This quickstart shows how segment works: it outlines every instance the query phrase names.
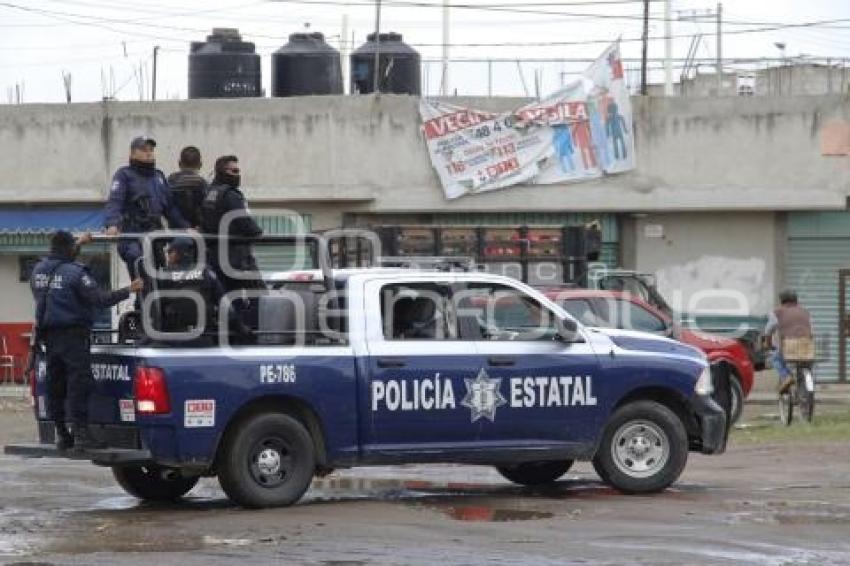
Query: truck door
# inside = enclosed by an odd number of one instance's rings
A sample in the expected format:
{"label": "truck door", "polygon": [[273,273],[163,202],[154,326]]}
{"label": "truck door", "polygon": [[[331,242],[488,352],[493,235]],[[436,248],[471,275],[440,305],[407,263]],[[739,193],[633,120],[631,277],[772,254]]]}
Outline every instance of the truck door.
{"label": "truck door", "polygon": [[601,393],[604,389],[596,355],[589,344],[583,341],[568,343],[558,339],[555,321],[557,314],[543,304],[520,289],[501,284],[468,283],[455,297],[461,334],[475,350],[479,371],[472,386],[480,389],[494,386],[498,394],[495,399],[470,397],[472,424],[478,427],[477,435],[483,440],[519,442],[539,445],[546,442],[586,444],[594,439],[604,419]]}
{"label": "truck door", "polygon": [[466,380],[475,379],[479,369],[476,353],[469,343],[458,340],[457,323],[451,315],[450,305],[452,289],[450,282],[418,281],[414,279],[403,283],[374,281],[367,283],[365,300],[368,354],[366,377],[361,388],[361,435],[365,452],[375,454],[415,450],[420,453],[430,445],[436,449],[449,450],[471,440],[468,411],[462,405]]}

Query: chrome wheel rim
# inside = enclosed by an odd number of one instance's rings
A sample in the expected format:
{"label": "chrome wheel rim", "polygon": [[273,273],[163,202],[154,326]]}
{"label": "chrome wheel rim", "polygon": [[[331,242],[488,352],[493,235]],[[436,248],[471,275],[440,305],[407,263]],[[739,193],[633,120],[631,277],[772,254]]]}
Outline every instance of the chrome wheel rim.
{"label": "chrome wheel rim", "polygon": [[620,471],[631,477],[638,478],[645,478],[653,476],[663,469],[669,459],[670,443],[666,433],[655,423],[643,419],[626,423],[617,430],[614,435],[611,449],[614,462]]}

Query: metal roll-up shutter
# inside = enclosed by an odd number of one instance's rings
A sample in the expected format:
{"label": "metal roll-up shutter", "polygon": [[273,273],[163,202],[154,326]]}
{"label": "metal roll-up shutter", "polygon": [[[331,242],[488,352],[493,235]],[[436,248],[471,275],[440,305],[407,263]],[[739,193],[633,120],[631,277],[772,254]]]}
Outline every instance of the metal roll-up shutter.
{"label": "metal roll-up shutter", "polygon": [[838,321],[839,312],[838,297],[839,269],[850,268],[850,215],[842,212],[829,213],[790,213],[788,219],[788,241],[786,263],[786,286],[796,291],[801,305],[810,311],[813,321],[813,328],[818,345],[819,360],[815,370],[818,381],[834,381],[838,379]]}
{"label": "metal roll-up shutter", "polygon": [[601,225],[602,237],[602,244],[600,252],[600,262],[613,269],[619,267],[619,233],[616,213],[540,213],[530,212],[528,213],[458,213],[440,214],[434,216],[434,223],[445,225],[518,225],[534,226],[539,225],[585,225],[597,220]]}
{"label": "metal roll-up shutter", "polygon": [[[297,254],[293,247],[282,244],[270,244],[266,245],[254,244],[254,255],[261,271],[266,272],[309,269],[313,268],[308,259],[300,261],[296,260]],[[264,235],[283,235],[299,233],[309,233],[311,229],[311,215],[301,215],[300,219],[291,215],[264,215],[260,214],[255,216],[256,221],[264,231]]]}

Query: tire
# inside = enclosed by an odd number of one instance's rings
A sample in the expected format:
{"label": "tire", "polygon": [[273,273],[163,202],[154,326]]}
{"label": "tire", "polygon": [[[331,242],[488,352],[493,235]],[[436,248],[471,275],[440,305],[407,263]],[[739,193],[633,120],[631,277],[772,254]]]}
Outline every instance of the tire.
{"label": "tire", "polygon": [[199,480],[199,476],[189,477],[183,477],[175,473],[175,477],[167,479],[162,475],[165,469],[155,466],[114,466],[112,469],[113,475],[118,483],[128,494],[145,501],[174,501],[181,498],[195,486]]}
{"label": "tire", "polygon": [[572,466],[574,460],[565,460],[563,461],[551,461],[524,463],[513,466],[496,467],[497,471],[505,478],[514,483],[527,486],[535,486],[549,484],[554,482],[566,473]]}
{"label": "tire", "polygon": [[743,412],[744,400],[744,394],[742,385],[740,381],[734,373],[732,373],[729,380],[730,386],[730,424],[734,424],[738,422]]}
{"label": "tire", "polygon": [[779,415],[780,421],[783,425],[788,426],[790,425],[793,419],[793,395],[788,391],[780,394],[778,402],[779,406]]}
{"label": "tire", "polygon": [[687,461],[689,444],[686,430],[679,417],[665,406],[653,401],[636,401],[619,408],[612,416],[607,425],[599,448],[593,460],[594,467],[605,482],[622,492],[630,494],[651,493],[664,490],[679,478]]}
{"label": "tire", "polygon": [[811,423],[813,420],[815,405],[815,396],[814,391],[809,391],[806,381],[806,373],[812,371],[809,369],[804,369],[802,378],[798,387],[799,393],[799,397],[800,411],[803,418],[806,422]]}
{"label": "tire", "polygon": [[315,470],[315,457],[312,440],[306,428],[295,418],[279,413],[261,413],[244,421],[226,437],[221,448],[218,465],[220,485],[230,499],[241,506],[255,508],[292,505],[300,499],[311,483]]}

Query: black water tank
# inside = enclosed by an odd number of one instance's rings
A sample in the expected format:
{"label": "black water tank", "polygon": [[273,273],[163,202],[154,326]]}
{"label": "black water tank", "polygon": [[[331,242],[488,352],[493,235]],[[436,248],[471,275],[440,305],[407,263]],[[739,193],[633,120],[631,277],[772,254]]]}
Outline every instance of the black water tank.
{"label": "black water tank", "polygon": [[379,34],[379,46],[375,41],[375,33],[367,35],[367,42],[354,51],[351,56],[351,94],[365,94],[373,92],[374,80],[374,63],[376,49],[380,49],[379,62],[379,91],[386,93],[420,95],[421,89],[420,56],[418,52],[403,42],[401,34],[395,33]]}
{"label": "black water tank", "polygon": [[294,33],[289,36],[289,42],[272,55],[272,96],[279,97],[315,95],[343,94],[343,88],[340,55],[338,51],[326,43],[322,33],[315,32],[311,33]]}
{"label": "black water tank", "polygon": [[243,41],[237,29],[223,28],[214,28],[212,34],[207,37],[207,42],[191,42],[189,59],[189,98],[233,98],[262,96],[261,77],[261,58],[255,51],[254,43]]}

